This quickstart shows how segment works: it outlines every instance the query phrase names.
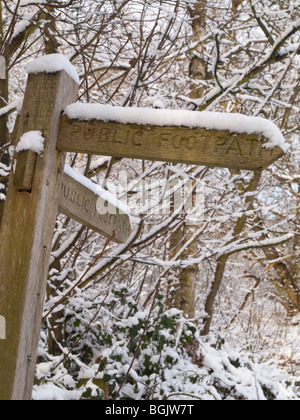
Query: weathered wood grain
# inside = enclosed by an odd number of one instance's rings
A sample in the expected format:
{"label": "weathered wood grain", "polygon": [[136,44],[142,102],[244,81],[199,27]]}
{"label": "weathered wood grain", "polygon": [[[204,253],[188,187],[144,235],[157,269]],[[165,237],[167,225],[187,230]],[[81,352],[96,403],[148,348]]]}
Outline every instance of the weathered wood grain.
{"label": "weathered wood grain", "polygon": [[150,126],[131,124],[124,124],[113,122],[70,120],[65,115],[61,119],[57,146],[59,150],[64,151],[127,158],[131,158],[201,165],[211,167],[224,167],[232,169],[238,169],[253,170],[265,168],[285,154],[280,147],[272,150],[267,150],[263,146],[267,140],[256,135],[240,134],[235,134],[225,131],[198,129],[191,129],[184,127],[172,127]]}
{"label": "weathered wood grain", "polygon": [[0,340],[5,340],[6,338],[6,321],[4,317],[2,316],[0,316]]}
{"label": "weathered wood grain", "polygon": [[[6,319],[6,340],[0,340],[0,400],[27,400],[31,398],[44,299],[54,227],[58,208],[59,191],[65,161],[64,154],[57,151],[56,144],[61,112],[65,106],[76,100],[78,85],[63,71],[58,73],[29,75],[22,111],[19,120],[17,138],[30,130],[40,130],[46,139],[45,151],[42,157],[37,155],[31,191],[22,193],[14,184],[15,174],[11,172],[6,203],[0,233],[0,315]],[[19,159],[17,153],[14,158]]]}
{"label": "weathered wood grain", "polygon": [[31,191],[34,175],[37,158],[37,154],[30,151],[23,151],[19,154],[18,158],[15,172],[14,181],[14,187],[21,191]]}
{"label": "weathered wood grain", "polygon": [[[95,231],[108,238],[109,238],[118,243],[122,243],[126,242],[132,232],[130,219],[128,215],[123,213],[116,207],[109,206],[109,211],[105,214],[99,214],[97,210],[97,201],[99,200],[99,196],[69,176],[64,174],[61,186],[59,209],[60,212]],[[103,201],[103,207],[105,207],[105,203]]]}

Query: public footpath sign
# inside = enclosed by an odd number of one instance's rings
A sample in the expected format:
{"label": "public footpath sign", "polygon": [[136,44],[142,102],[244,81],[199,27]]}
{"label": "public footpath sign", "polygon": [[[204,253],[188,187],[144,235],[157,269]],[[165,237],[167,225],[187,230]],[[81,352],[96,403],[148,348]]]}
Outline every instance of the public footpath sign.
{"label": "public footpath sign", "polygon": [[[22,110],[13,136],[19,140],[29,133],[35,133],[35,137],[44,141],[43,152],[33,147],[15,154],[16,164],[11,172],[0,235],[0,400],[31,400],[35,368],[51,249],[56,218],[58,210],[79,222],[119,243],[126,242],[131,233],[130,216],[121,204],[98,191],[92,183],[78,179],[69,172],[65,173],[65,152],[75,152],[129,158],[144,159],[251,170],[265,168],[283,155],[283,149],[276,144],[270,148],[270,139],[264,137],[264,132],[254,133],[212,128],[192,128],[176,124],[134,123],[130,121],[108,121],[100,118],[87,121],[62,114],[66,107],[76,101],[78,89],[78,81],[68,62],[66,66],[57,65],[57,71],[47,72],[47,65],[43,66],[43,59],[32,65],[27,84]],[[113,210],[109,213],[105,212],[106,201]],[[172,121],[176,120],[176,115],[170,111]],[[57,64],[67,62],[64,56]],[[44,63],[49,63],[49,55]]]}
{"label": "public footpath sign", "polygon": [[[85,153],[123,158],[130,158],[197,165],[202,166],[250,170],[264,169],[283,156],[284,152],[279,145],[284,142],[279,129],[272,122],[259,118],[249,117],[237,114],[201,113],[187,111],[167,110],[152,110],[133,108],[126,109],[117,107],[101,106],[85,104],[74,104],[67,108],[67,113],[61,119],[57,146],[59,150],[67,152]],[[266,137],[265,133],[276,139],[278,146],[270,147],[270,138]],[[141,120],[143,124],[132,123]]]}
{"label": "public footpath sign", "polygon": [[[59,211],[74,220],[102,235],[118,243],[125,243],[128,239],[132,232],[130,217],[128,210],[124,204],[119,202],[106,191],[96,185],[91,181],[85,178],[81,183],[76,179],[75,171],[68,169],[68,173],[65,172],[62,180],[59,204]],[[84,178],[80,175],[79,179]]]}

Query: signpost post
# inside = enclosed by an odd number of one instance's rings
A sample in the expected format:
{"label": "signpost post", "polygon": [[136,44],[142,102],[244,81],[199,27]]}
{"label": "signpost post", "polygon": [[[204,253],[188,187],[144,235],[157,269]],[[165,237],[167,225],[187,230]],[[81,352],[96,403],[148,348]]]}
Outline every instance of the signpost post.
{"label": "signpost post", "polygon": [[[43,156],[36,156],[32,184],[29,191],[22,191],[14,182],[15,173],[11,172],[6,202],[1,226],[0,239],[0,315],[6,319],[6,340],[0,340],[0,400],[26,400],[31,399],[38,344],[40,333],[42,315],[51,248],[58,206],[59,193],[65,160],[65,155],[56,149],[57,136],[61,113],[64,107],[76,99],[78,87],[72,78],[63,71],[51,74],[41,73],[29,76],[22,110],[19,121],[18,138],[32,130],[39,130],[46,140]],[[32,152],[22,152],[16,159],[21,159],[25,155],[26,159]]]}
{"label": "signpost post", "polygon": [[22,111],[18,122],[17,137],[34,130],[40,132],[45,139],[45,150],[42,157],[28,150],[16,155],[17,165],[11,173],[0,236],[0,400],[27,400],[31,398],[45,292],[54,227],[58,209],[65,214],[96,231],[118,242],[126,242],[131,232],[130,219],[128,214],[120,212],[116,204],[114,214],[98,214],[96,207],[100,196],[92,189],[64,173],[65,152],[76,152],[121,157],[178,162],[211,166],[254,170],[266,167],[284,155],[280,146],[268,151],[263,147],[265,140],[258,135],[234,134],[227,131],[196,129],[181,127],[128,124],[98,121],[84,122],[61,117],[61,113],[66,106],[76,100],[78,85],[64,70],[49,74],[42,72],[29,75]]}

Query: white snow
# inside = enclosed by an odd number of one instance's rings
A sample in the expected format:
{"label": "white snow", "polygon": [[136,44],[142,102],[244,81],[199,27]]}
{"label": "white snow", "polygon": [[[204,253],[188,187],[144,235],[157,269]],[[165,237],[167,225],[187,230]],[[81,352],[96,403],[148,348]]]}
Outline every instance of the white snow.
{"label": "white snow", "polygon": [[15,110],[19,112],[22,106],[23,102],[23,100],[21,99],[15,101],[0,109],[0,117],[1,117]]}
{"label": "white snow", "polygon": [[26,6],[35,4],[38,5],[46,4],[48,2],[45,0],[21,0],[20,2],[20,6],[24,7]]}
{"label": "white snow", "polygon": [[240,114],[233,114],[214,112],[198,112],[183,110],[168,110],[145,108],[130,108],[116,107],[108,105],[75,103],[70,105],[65,109],[65,113],[69,118],[83,121],[98,120],[107,122],[111,121],[126,124],[153,125],[160,126],[180,126],[187,127],[191,129],[197,128],[210,130],[227,131],[240,134],[260,135],[269,140],[264,146],[269,149],[273,149],[277,146],[282,148],[286,153],[287,147],[283,135],[277,126],[272,122],[260,117],[251,117]]}
{"label": "white snow", "polygon": [[58,72],[63,70],[77,83],[79,83],[79,77],[75,68],[66,57],[60,54],[52,54],[48,55],[42,56],[27,64],[27,74],[36,74],[45,72],[46,73],[53,73]]}
{"label": "white snow", "polygon": [[22,16],[22,19],[15,25],[14,32],[12,36],[12,39],[14,39],[24,32],[32,23],[32,21],[34,17],[36,14],[36,9]]}
{"label": "white snow", "polygon": [[63,389],[53,383],[47,383],[49,384],[42,385],[38,387],[35,387],[33,391],[33,399],[36,401],[43,400],[41,401],[50,400],[60,401],[69,400],[75,400],[79,399],[81,395],[80,391],[73,390],[69,391],[67,389]]}
{"label": "white snow", "polygon": [[19,142],[16,147],[16,152],[19,153],[22,151],[30,150],[33,152],[39,154],[37,155],[42,155],[44,151],[45,140],[41,132],[39,131],[31,131],[26,133],[21,137]]}
{"label": "white snow", "polygon": [[[99,211],[102,203],[106,202],[114,208],[119,210],[120,214],[124,214],[128,215],[130,220],[131,220],[130,210],[128,206],[124,203],[119,200],[113,195],[108,191],[104,189],[81,174],[73,169],[68,165],[66,165],[64,170],[65,174],[69,176],[87,188],[95,194],[99,196],[101,199],[98,206],[97,202],[97,209],[101,214],[103,214]],[[107,211],[105,206],[105,215]]]}

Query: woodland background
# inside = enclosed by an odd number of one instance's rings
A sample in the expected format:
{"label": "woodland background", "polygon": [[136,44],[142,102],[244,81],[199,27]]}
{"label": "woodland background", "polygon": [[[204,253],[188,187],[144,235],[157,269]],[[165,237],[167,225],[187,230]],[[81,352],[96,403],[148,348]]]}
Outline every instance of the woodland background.
{"label": "woodland background", "polygon": [[[134,216],[134,233],[125,245],[117,245],[59,214],[54,237],[33,399],[185,399],[299,399],[300,347],[299,337],[300,307],[300,167],[299,102],[300,0],[179,0],[72,0],[63,2],[36,0],[1,0],[0,5],[0,53],[6,62],[6,75],[0,81],[0,215],[3,207],[13,151],[13,127],[26,85],[26,64],[37,56],[58,52],[67,56],[76,68],[81,81],[78,101],[116,105],[240,113],[270,119],[281,129],[290,147],[285,157],[264,171],[249,172],[70,154],[67,162],[83,174],[114,193],[119,172],[126,170],[130,182],[128,203]],[[147,183],[163,179],[192,179],[194,183],[205,182],[205,207],[202,224],[187,227],[184,215],[148,213],[136,198],[138,190],[147,194]],[[151,193],[153,201],[163,199],[164,191],[159,187]]]}

